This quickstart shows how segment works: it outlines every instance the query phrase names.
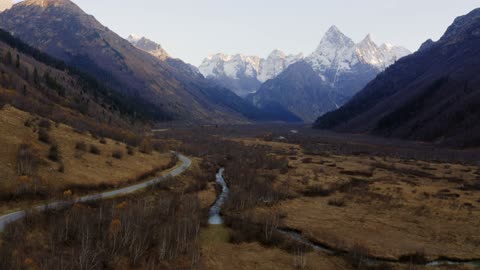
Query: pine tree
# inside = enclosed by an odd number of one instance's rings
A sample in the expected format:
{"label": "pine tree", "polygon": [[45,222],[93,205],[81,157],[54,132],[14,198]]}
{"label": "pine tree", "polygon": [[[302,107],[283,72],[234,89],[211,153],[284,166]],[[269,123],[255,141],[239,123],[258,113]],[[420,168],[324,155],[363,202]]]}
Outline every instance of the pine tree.
{"label": "pine tree", "polygon": [[29,81],[30,74],[29,71],[28,67],[25,67],[25,80],[28,81]]}
{"label": "pine tree", "polygon": [[20,57],[18,53],[16,56],[16,68],[19,69],[20,67]]}
{"label": "pine tree", "polygon": [[11,65],[12,63],[12,55],[10,51],[8,51],[5,56],[5,64],[7,65]]}
{"label": "pine tree", "polygon": [[35,66],[34,73],[34,82],[37,86],[39,83],[39,76],[37,68]]}

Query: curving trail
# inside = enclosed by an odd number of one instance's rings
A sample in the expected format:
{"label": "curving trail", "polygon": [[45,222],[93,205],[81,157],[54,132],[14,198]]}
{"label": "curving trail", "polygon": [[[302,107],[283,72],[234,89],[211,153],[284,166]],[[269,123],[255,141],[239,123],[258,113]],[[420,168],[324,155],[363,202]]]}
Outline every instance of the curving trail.
{"label": "curving trail", "polygon": [[185,156],[175,153],[181,162],[183,164],[170,172],[157,178],[131,186],[97,194],[89,195],[70,201],[62,201],[54,202],[43,205],[37,206],[27,210],[23,210],[0,216],[0,232],[4,230],[5,226],[9,224],[25,217],[28,211],[40,211],[60,209],[64,208],[76,203],[80,203],[89,202],[107,199],[119,196],[123,196],[149,187],[181,174],[187,170],[191,165],[191,160]]}

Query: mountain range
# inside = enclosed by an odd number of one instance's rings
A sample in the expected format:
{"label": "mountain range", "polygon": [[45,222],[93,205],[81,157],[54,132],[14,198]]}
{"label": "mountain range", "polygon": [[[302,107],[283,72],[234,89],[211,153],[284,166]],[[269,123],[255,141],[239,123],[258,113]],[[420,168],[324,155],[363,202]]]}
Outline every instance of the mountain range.
{"label": "mountain range", "polygon": [[304,59],[290,65],[278,76],[264,83],[257,92],[249,96],[248,100],[256,106],[260,108],[274,104],[281,106],[308,122],[313,122],[318,117],[341,106],[386,68],[399,59],[411,53],[407,49],[387,44],[377,46],[369,35],[359,43],[356,44],[333,25],[325,34],[316,50]]}
{"label": "mountain range", "polygon": [[412,55],[402,58],[371,82],[350,101],[344,106],[319,118],[314,125],[318,128],[331,129],[344,132],[369,133],[384,136],[451,144],[462,146],[480,146],[480,79],[479,75],[480,65],[480,9],[476,9],[464,16],[458,17],[447,30],[441,39],[436,42],[429,40],[425,42],[417,52]]}
{"label": "mountain range", "polygon": [[255,120],[285,120],[292,119],[291,115],[284,119],[282,113],[279,119],[275,115],[256,108],[227,89],[212,83],[181,60],[172,58],[162,59],[147,50],[159,51],[159,47],[147,47],[152,44],[145,39],[137,41],[136,46],[146,46],[140,49],[134,46],[100,23],[92,16],[85,13],[75,4],[68,0],[28,0],[19,3],[0,14],[0,27],[8,31],[32,46],[73,66],[103,82],[106,86],[128,97],[141,108],[154,108],[149,112],[158,120],[171,120],[194,122],[243,123]]}
{"label": "mountain range", "polygon": [[32,110],[41,115],[53,115],[57,118],[75,121],[110,123],[120,126],[127,126],[136,121],[178,121],[190,123],[249,123],[257,121],[315,122],[316,128],[355,133],[366,133],[383,136],[451,144],[466,147],[480,145],[480,80],[478,74],[480,65],[480,8],[457,18],[439,41],[427,40],[414,55],[404,48],[387,44],[377,45],[369,35],[357,44],[334,26],[327,31],[316,50],[304,58],[303,54],[289,55],[275,49],[266,59],[254,56],[216,54],[209,57],[197,68],[169,55],[160,44],[147,38],[131,35],[126,40],[110,30],[69,0],[27,0],[12,6],[10,1],[1,1],[0,26],[0,46],[3,56],[0,64],[4,73],[0,85],[6,89],[16,89],[17,93],[1,90],[0,102],[14,103],[23,110]]}
{"label": "mountain range", "polygon": [[276,48],[266,59],[255,56],[246,56],[239,54],[235,55],[215,54],[207,57],[199,67],[200,72],[207,78],[211,79],[235,92],[238,95],[243,97],[258,90],[262,83],[277,76],[291,64],[303,58],[303,54],[293,55],[287,55]]}

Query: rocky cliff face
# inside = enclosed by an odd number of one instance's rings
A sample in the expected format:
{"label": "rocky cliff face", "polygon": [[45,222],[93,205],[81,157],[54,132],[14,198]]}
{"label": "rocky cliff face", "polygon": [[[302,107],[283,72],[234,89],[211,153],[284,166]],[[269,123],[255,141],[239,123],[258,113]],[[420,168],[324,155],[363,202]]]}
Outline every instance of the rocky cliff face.
{"label": "rocky cliff face", "polygon": [[130,35],[127,39],[131,44],[138,48],[147,52],[160,59],[161,60],[166,60],[166,59],[170,58],[169,54],[163,49],[161,45],[145,37],[138,37],[135,35]]}

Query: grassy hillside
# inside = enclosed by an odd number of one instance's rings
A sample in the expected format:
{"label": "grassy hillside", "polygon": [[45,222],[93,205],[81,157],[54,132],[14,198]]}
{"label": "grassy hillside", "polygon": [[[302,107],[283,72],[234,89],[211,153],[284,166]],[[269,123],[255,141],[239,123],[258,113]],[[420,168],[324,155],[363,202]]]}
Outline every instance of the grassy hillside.
{"label": "grassy hillside", "polygon": [[95,79],[55,59],[32,48],[5,32],[0,30],[0,106],[8,103],[20,109],[60,122],[70,125],[79,130],[87,130],[101,136],[113,138],[132,144],[136,144],[140,141],[133,131],[138,130],[151,120],[158,119],[154,114],[150,114],[150,107],[135,103],[135,99],[129,99],[111,90]]}
{"label": "grassy hillside", "polygon": [[30,202],[72,195],[74,196],[91,191],[105,190],[141,180],[174,165],[171,154],[152,151],[143,145],[138,148],[132,147],[114,140],[93,136],[86,132],[80,132],[69,126],[59,124],[19,110],[7,104],[0,111],[0,180],[0,199],[1,203],[0,212],[4,212]]}

